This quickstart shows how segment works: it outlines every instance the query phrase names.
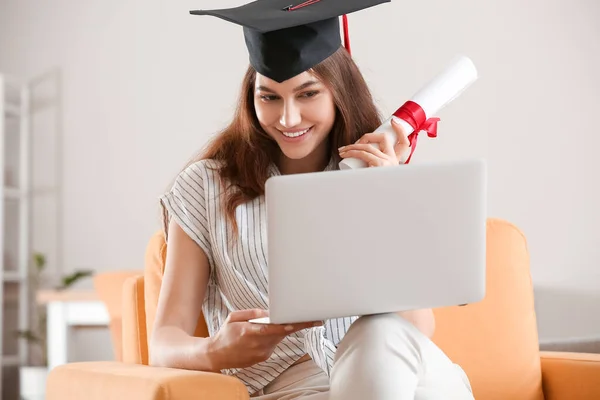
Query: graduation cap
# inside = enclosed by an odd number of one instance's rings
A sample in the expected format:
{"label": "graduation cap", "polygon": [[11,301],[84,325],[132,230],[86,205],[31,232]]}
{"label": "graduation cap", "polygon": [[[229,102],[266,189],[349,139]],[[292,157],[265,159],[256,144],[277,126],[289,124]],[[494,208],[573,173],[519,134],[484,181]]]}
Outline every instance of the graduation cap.
{"label": "graduation cap", "polygon": [[[192,10],[189,14],[213,16],[242,26],[246,44],[249,52],[250,64],[261,74],[281,83],[313,67],[337,51],[342,44],[340,30],[339,17],[357,11],[381,4],[392,0],[257,0],[235,8],[208,10]],[[347,40],[347,25],[345,25],[345,35]]]}

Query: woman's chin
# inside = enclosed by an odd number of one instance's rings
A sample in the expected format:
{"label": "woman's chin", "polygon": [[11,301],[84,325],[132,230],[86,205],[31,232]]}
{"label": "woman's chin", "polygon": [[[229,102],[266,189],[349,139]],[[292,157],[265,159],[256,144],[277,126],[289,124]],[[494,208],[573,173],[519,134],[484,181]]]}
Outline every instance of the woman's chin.
{"label": "woman's chin", "polygon": [[311,148],[302,149],[298,148],[285,148],[288,146],[282,146],[280,147],[282,151],[282,152],[286,158],[293,160],[301,160],[307,157],[311,154],[313,149]]}
{"label": "woman's chin", "polygon": [[278,141],[278,144],[282,152],[287,158],[295,160],[299,160],[303,159],[312,153],[316,149],[312,140],[304,140],[296,143],[291,143],[288,141]]}

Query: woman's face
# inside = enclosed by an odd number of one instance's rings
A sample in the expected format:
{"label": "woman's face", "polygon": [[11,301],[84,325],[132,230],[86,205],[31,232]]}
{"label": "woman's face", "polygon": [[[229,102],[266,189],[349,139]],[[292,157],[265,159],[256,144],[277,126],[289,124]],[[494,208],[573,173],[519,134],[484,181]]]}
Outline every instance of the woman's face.
{"label": "woman's face", "polygon": [[316,150],[327,145],[325,139],[331,130],[335,119],[335,106],[331,91],[313,75],[307,71],[286,81],[279,83],[257,73],[255,85],[255,110],[259,121],[262,127],[278,144],[284,155],[290,159],[299,160],[308,156]]}

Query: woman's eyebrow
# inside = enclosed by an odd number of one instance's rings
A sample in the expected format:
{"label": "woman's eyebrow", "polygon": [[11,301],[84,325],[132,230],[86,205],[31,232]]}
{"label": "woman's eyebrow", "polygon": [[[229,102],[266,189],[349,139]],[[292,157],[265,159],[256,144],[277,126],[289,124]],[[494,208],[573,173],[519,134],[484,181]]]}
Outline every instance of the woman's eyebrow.
{"label": "woman's eyebrow", "polygon": [[262,85],[256,88],[257,91],[267,92],[271,93],[275,93],[276,92],[266,86],[262,86]]}
{"label": "woman's eyebrow", "polygon": [[[318,84],[320,82],[313,80],[304,83],[293,89],[294,92],[296,92],[307,88],[314,85]],[[257,91],[259,91],[271,93],[276,93],[275,91],[271,89],[266,86],[261,85],[256,88]]]}
{"label": "woman's eyebrow", "polygon": [[294,89],[295,92],[298,91],[302,90],[314,85],[318,84],[319,82],[314,80],[310,80],[302,84],[295,88]]}

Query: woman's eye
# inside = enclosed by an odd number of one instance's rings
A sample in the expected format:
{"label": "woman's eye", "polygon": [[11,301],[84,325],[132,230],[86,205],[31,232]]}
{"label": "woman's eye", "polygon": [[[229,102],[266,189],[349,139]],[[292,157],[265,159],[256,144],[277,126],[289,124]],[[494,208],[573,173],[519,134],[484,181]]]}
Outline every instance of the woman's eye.
{"label": "woman's eye", "polygon": [[260,96],[261,100],[266,101],[272,101],[277,99],[277,96],[271,95],[262,95]]}
{"label": "woman's eye", "polygon": [[302,97],[306,97],[308,98],[316,96],[319,92],[317,91],[309,91],[311,92],[306,92],[302,94]]}

